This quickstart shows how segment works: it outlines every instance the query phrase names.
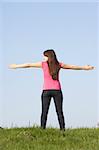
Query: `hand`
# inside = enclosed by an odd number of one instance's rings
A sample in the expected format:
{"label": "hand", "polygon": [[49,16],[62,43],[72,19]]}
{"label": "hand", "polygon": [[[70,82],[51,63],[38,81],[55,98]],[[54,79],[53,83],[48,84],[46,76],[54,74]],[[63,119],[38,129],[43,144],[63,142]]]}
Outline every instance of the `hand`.
{"label": "hand", "polygon": [[85,65],[87,66],[84,66],[84,70],[91,70],[95,68],[95,67],[89,65]]}
{"label": "hand", "polygon": [[12,69],[16,69],[17,67],[17,65],[16,64],[13,64],[9,65],[9,68]]}

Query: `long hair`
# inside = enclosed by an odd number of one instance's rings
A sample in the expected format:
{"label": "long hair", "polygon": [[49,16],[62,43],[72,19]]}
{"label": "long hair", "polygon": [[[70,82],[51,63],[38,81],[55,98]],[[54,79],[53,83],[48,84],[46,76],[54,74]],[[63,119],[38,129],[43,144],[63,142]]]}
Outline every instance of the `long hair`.
{"label": "long hair", "polygon": [[43,52],[44,56],[47,56],[48,57],[48,61],[47,61],[49,69],[49,72],[52,77],[53,80],[58,80],[58,74],[60,69],[60,65],[58,61],[54,50],[52,49],[48,49],[50,50],[47,50]]}

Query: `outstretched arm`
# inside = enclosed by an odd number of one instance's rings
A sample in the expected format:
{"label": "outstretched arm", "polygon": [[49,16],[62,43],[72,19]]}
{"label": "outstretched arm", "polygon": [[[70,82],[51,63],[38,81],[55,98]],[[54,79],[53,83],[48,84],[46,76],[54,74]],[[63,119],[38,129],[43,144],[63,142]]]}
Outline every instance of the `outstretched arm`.
{"label": "outstretched arm", "polygon": [[94,67],[89,65],[82,66],[70,65],[66,64],[62,64],[61,66],[63,69],[67,69],[78,70],[90,70],[94,69]]}
{"label": "outstretched arm", "polygon": [[18,64],[13,64],[9,65],[10,70],[11,69],[24,68],[32,68],[30,67],[41,68],[42,67],[42,63],[40,62],[36,62],[38,63],[32,63]]}

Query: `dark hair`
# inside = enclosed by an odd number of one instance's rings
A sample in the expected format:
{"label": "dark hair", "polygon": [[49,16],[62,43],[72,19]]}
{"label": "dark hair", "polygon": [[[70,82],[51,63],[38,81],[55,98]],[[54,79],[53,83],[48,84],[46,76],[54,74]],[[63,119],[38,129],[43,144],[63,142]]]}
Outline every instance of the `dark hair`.
{"label": "dark hair", "polygon": [[58,74],[60,69],[60,65],[58,61],[54,50],[52,49],[48,49],[50,50],[47,50],[43,52],[44,56],[47,56],[48,57],[48,61],[47,61],[49,69],[49,72],[52,77],[53,80],[58,80]]}

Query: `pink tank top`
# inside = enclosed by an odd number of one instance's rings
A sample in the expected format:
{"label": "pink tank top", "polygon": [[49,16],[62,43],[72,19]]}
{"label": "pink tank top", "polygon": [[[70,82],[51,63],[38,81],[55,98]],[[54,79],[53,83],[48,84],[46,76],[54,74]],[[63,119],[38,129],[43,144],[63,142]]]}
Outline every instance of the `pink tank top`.
{"label": "pink tank top", "polygon": [[[61,88],[60,81],[58,80],[53,80],[51,74],[50,76],[48,65],[46,61],[44,62],[42,62],[42,67],[44,75],[44,79],[43,90],[47,90],[52,89],[60,90]],[[62,65],[62,63],[59,64]],[[58,77],[59,79],[59,74]]]}

